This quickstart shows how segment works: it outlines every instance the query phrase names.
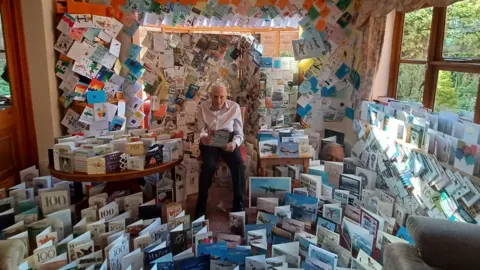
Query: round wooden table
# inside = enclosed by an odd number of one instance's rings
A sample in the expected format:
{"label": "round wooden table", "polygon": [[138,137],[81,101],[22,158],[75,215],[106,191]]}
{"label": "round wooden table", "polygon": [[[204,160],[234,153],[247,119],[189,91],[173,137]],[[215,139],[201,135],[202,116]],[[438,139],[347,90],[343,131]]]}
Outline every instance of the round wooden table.
{"label": "round wooden table", "polygon": [[56,170],[50,167],[50,174],[58,179],[67,180],[75,182],[113,182],[129,180],[137,178],[141,178],[147,176],[157,173],[161,173],[166,171],[171,168],[181,163],[183,159],[181,157],[180,159],[153,167],[142,170],[132,170],[120,171],[111,173],[103,174],[91,174],[81,173],[77,172],[72,174]]}
{"label": "round wooden table", "polygon": [[82,182],[106,182],[107,184],[105,191],[110,194],[112,191],[129,189],[133,193],[142,191],[137,180],[150,175],[158,173],[162,173],[180,164],[183,159],[181,158],[171,162],[163,163],[157,166],[138,171],[132,170],[121,171],[104,174],[89,174],[76,172],[72,174],[56,170],[51,166],[49,167],[51,176],[52,176],[61,180],[66,180],[74,182],[75,195],[75,199],[78,200],[83,198],[82,186]]}

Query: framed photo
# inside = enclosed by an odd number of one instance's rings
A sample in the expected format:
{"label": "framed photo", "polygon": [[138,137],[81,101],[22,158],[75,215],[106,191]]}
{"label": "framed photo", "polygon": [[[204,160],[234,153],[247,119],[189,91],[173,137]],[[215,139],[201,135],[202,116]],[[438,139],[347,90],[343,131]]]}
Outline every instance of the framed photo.
{"label": "framed photo", "polygon": [[285,194],[291,192],[291,177],[249,177],[249,207],[257,207],[257,200],[259,197],[268,198],[268,197],[279,198],[279,205],[283,204],[285,196]]}

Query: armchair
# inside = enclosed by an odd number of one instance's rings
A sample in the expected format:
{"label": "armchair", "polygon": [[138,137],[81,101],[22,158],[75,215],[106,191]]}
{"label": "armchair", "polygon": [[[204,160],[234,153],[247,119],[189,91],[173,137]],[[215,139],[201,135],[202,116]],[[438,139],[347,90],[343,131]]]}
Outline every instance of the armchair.
{"label": "armchair", "polygon": [[480,261],[478,257],[480,253],[480,225],[456,222],[445,219],[441,219],[416,216],[410,216],[407,221],[406,227],[415,244],[413,245],[398,243],[391,244],[386,247],[383,254],[384,270],[423,270],[442,269],[446,270],[455,269],[480,269]]}

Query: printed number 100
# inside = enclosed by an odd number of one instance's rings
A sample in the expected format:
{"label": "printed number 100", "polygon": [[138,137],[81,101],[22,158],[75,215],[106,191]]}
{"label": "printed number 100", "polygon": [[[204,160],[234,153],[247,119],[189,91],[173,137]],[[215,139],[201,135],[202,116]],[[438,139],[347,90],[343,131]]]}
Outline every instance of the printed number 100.
{"label": "printed number 100", "polygon": [[51,259],[55,257],[56,254],[55,250],[49,250],[48,252],[44,252],[36,254],[37,256],[37,261],[42,262],[48,260],[46,259]]}
{"label": "printed number 100", "polygon": [[47,207],[54,206],[65,205],[67,202],[67,200],[65,196],[54,196],[50,197],[47,197],[46,199],[46,203]]}

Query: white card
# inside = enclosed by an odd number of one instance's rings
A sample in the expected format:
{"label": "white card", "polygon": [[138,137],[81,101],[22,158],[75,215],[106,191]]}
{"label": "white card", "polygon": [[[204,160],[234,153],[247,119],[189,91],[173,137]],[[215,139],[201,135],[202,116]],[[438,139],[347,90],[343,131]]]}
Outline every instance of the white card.
{"label": "white card", "polygon": [[113,55],[117,57],[119,57],[121,47],[121,43],[116,39],[112,39],[111,43],[110,44],[109,52]]}

